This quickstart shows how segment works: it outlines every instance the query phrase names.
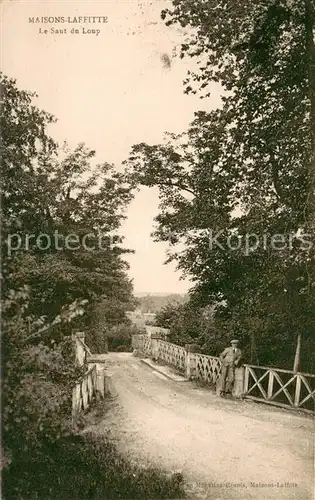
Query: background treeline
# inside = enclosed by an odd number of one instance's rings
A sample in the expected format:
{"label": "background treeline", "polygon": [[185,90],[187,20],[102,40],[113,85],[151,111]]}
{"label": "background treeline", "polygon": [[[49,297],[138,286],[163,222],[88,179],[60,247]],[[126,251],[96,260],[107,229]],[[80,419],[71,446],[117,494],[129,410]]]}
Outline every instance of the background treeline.
{"label": "background treeline", "polygon": [[189,300],[188,294],[143,294],[140,296],[136,294],[135,296],[136,300],[136,308],[141,310],[141,312],[146,313],[155,313],[161,309],[169,304],[183,304]]}
{"label": "background treeline", "polygon": [[[284,332],[281,323],[275,324],[275,321],[282,321],[276,318],[267,330],[257,329],[263,325],[258,322],[257,318],[243,317],[241,323],[238,315],[233,322],[233,318],[226,316],[225,308],[217,308],[209,306],[199,307],[194,302],[179,306],[170,305],[163,308],[156,315],[155,325],[170,329],[169,341],[183,346],[187,343],[194,343],[198,344],[203,354],[218,356],[234,337],[240,339],[240,346],[243,352],[243,363],[249,363],[277,367],[292,370],[294,362],[296,349],[295,339],[290,338],[288,334]],[[300,353],[301,357],[301,371],[314,373],[314,340],[312,336],[307,337],[304,335]]]}

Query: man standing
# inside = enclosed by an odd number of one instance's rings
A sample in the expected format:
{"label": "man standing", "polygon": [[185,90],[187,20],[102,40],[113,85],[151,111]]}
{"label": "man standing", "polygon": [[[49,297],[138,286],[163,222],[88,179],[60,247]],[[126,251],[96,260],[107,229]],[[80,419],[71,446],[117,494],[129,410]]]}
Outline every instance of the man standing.
{"label": "man standing", "polygon": [[235,368],[239,365],[242,353],[242,352],[238,347],[238,340],[231,340],[231,347],[227,347],[220,355],[220,359],[222,363],[221,388],[220,395],[224,397],[227,394],[232,394],[232,392],[235,376]]}

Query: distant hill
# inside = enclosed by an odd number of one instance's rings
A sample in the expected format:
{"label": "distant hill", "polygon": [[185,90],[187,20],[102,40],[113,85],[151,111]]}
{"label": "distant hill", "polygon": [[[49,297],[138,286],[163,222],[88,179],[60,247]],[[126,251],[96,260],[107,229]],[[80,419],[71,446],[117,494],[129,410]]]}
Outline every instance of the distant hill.
{"label": "distant hill", "polygon": [[144,314],[149,312],[154,313],[158,311],[164,307],[168,304],[172,304],[177,303],[182,304],[188,301],[188,294],[169,294],[157,293],[155,294],[141,293],[134,294],[138,301],[138,305],[137,308],[141,310]]}

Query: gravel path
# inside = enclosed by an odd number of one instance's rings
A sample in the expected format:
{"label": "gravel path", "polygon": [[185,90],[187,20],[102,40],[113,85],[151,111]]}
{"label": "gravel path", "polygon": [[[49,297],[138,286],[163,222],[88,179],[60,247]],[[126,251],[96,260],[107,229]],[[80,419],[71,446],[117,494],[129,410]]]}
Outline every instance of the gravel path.
{"label": "gravel path", "polygon": [[108,370],[111,374],[119,396],[108,404],[105,416],[92,430],[98,433],[109,432],[121,451],[139,464],[157,466],[170,471],[180,471],[184,476],[189,499],[203,498],[235,500],[239,499],[280,500],[313,500],[314,473],[313,469],[314,459],[313,436],[314,422],[311,418],[288,411],[246,401],[223,400],[205,388],[199,388],[191,382],[177,382],[166,378],[127,353],[111,353],[106,356]]}

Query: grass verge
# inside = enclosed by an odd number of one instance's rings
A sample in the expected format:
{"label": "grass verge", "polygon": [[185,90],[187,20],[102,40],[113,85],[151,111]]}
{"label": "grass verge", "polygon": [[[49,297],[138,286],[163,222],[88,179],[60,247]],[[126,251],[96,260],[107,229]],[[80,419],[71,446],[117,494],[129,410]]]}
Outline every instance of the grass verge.
{"label": "grass verge", "polygon": [[89,433],[83,436],[73,435],[51,443],[25,450],[18,450],[12,457],[11,463],[3,470],[2,499],[7,500],[100,500],[122,499],[126,500],[141,499],[163,499],[184,498],[181,480],[177,475],[170,477],[160,470],[152,469],[141,469],[131,465],[127,460],[118,453],[115,447],[105,436],[97,437]]}

